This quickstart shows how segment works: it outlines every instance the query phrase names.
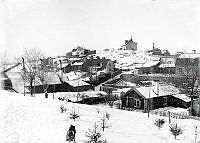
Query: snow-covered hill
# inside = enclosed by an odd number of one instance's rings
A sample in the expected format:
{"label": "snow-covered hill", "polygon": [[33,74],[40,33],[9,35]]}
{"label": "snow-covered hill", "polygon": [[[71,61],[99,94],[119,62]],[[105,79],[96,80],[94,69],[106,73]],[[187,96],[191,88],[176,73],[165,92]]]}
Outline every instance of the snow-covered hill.
{"label": "snow-covered hill", "polygon": [[[148,118],[146,113],[141,113],[137,112],[112,109],[108,107],[91,106],[87,105],[75,104],[67,102],[50,99],[37,98],[25,96],[22,95],[0,90],[0,143],[66,143],[65,139],[66,133],[68,129],[71,124],[75,125],[77,130],[76,139],[76,143],[83,143],[87,141],[85,133],[94,123],[99,121],[103,113],[107,112],[111,114],[110,120],[107,121],[111,126],[105,130],[102,137],[110,143],[179,143],[191,143],[194,139],[194,125],[198,125],[199,121],[192,120],[186,119],[171,119],[176,122],[183,127],[183,135],[178,136],[176,141],[169,131],[169,125],[168,120],[169,119],[165,118],[166,122],[164,125],[164,127],[159,130],[155,127],[154,123],[155,119],[162,118],[155,115],[150,115],[150,118]],[[72,108],[76,108],[82,116],[75,121],[69,119],[69,113]],[[67,113],[60,113],[60,107],[62,103],[67,109]],[[100,112],[99,114],[97,111],[98,109]]]}

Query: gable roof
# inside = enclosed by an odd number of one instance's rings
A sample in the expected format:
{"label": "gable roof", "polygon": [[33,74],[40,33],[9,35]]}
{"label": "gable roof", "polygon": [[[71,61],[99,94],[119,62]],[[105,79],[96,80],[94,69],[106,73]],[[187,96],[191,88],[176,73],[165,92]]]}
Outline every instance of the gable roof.
{"label": "gable roof", "polygon": [[154,66],[160,63],[160,61],[147,61],[146,63],[142,64],[138,64],[137,63],[136,68],[146,68]]}
{"label": "gable roof", "polygon": [[63,81],[74,87],[83,86],[91,85],[81,80],[69,80],[67,81]]}
{"label": "gable roof", "polygon": [[192,99],[185,94],[178,94],[174,95],[171,95],[182,100],[186,102],[190,102],[191,100]]}
{"label": "gable roof", "polygon": [[134,91],[142,97],[146,99],[151,98],[152,98],[160,96],[174,95],[179,93],[179,91],[176,87],[169,85],[159,85],[159,94],[157,94],[157,88],[156,90],[155,86],[148,86],[134,87],[125,94],[125,96],[133,91]]}
{"label": "gable roof", "polygon": [[125,93],[131,89],[132,88],[120,88],[122,89],[113,90],[112,93],[119,93],[124,92]]}
{"label": "gable roof", "polygon": [[200,58],[200,53],[183,53],[177,58]]}

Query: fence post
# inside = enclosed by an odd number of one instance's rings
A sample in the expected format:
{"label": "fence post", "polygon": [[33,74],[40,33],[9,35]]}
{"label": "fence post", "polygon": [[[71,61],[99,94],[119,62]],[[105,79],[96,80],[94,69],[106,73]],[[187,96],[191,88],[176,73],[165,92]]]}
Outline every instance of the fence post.
{"label": "fence post", "polygon": [[169,123],[171,123],[171,117],[170,119],[171,114],[170,116],[170,111],[168,111],[169,117]]}

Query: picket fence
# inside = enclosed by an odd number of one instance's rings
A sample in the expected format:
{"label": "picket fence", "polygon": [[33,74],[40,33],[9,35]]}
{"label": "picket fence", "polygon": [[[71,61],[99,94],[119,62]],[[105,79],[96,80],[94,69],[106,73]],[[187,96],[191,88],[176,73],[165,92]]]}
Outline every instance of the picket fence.
{"label": "picket fence", "polygon": [[[182,112],[176,113],[168,111],[158,110],[153,110],[149,112],[151,113],[150,114],[156,115],[163,116],[176,119],[190,119],[199,120],[200,122],[200,117],[195,116],[191,116],[186,112]],[[121,108],[124,110],[139,112],[143,112],[143,110],[136,109],[132,108]]]}
{"label": "picket fence", "polygon": [[175,112],[165,111],[152,111],[149,113],[161,116],[165,116],[170,118],[181,119],[192,119],[199,120],[200,122],[200,117],[194,116],[187,115],[189,114],[187,112],[173,113]]}

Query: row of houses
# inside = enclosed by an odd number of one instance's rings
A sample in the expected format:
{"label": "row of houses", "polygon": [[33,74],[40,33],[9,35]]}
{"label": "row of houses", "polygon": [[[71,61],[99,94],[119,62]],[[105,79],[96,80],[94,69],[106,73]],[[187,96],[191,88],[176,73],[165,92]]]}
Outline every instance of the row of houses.
{"label": "row of houses", "polygon": [[99,72],[108,73],[113,73],[115,70],[114,62],[109,59],[103,58],[97,57],[99,56],[95,56],[91,55],[93,56],[89,56],[72,61],[70,58],[68,63],[64,66],[65,65],[61,65],[61,70],[65,73],[69,73],[67,72],[79,70],[83,72],[95,73]]}
{"label": "row of houses", "polygon": [[[157,59],[155,60],[149,60],[144,63],[138,64],[134,64],[133,68],[132,69],[134,69],[134,73],[137,74],[172,74],[181,75],[185,75],[193,69],[193,73],[194,71],[195,70],[198,74],[200,71],[200,53],[181,53],[181,54],[165,56],[160,56],[156,55]],[[127,70],[131,70],[131,68],[130,69]],[[153,56],[152,54],[151,56]]]}

